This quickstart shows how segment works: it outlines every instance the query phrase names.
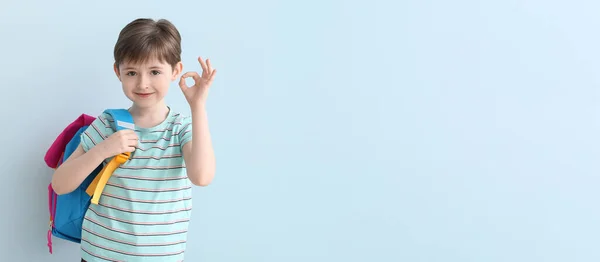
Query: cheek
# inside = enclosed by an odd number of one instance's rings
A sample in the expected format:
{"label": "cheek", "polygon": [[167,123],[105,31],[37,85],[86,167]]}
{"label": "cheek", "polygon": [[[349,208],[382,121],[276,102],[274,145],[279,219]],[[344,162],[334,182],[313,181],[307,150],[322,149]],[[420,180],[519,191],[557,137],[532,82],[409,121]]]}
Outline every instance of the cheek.
{"label": "cheek", "polygon": [[153,83],[157,88],[158,89],[164,90],[168,89],[172,81],[171,80],[170,76],[165,75],[164,77],[159,78],[155,79],[154,83]]}
{"label": "cheek", "polygon": [[135,86],[135,81],[130,80],[132,79],[129,79],[125,80],[121,80],[123,89],[128,90],[132,90]]}

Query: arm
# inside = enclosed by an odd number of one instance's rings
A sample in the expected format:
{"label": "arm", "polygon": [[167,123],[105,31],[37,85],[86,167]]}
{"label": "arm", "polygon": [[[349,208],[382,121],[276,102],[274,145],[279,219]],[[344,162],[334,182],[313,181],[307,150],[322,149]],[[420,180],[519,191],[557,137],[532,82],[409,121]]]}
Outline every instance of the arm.
{"label": "arm", "polygon": [[80,144],[74,152],[55,171],[52,180],[52,186],[55,192],[60,195],[69,193],[73,191],[106,159],[112,156],[125,152],[133,152],[137,143],[137,136],[133,130],[123,130],[112,134],[112,129],[104,124],[107,120],[101,115],[81,134],[81,140]]}
{"label": "arm", "polygon": [[206,186],[210,184],[214,178],[216,166],[215,162],[215,158],[208,126],[208,121],[206,111],[204,106],[200,106],[196,107],[192,107],[192,140],[184,145],[182,149],[188,177],[194,185],[202,186]]}
{"label": "arm", "polygon": [[78,187],[87,177],[87,176],[99,166],[105,158],[103,156],[96,147],[91,148],[87,153],[84,150],[81,143],[74,152],[69,157],[69,158],[56,169],[52,178],[52,186],[55,192],[59,195],[70,193]]}

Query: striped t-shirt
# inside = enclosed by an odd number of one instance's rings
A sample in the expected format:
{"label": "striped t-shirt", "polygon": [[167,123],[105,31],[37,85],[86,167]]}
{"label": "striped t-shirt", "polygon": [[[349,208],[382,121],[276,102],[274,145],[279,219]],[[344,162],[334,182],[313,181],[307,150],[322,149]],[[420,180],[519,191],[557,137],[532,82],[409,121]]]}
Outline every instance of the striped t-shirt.
{"label": "striped t-shirt", "polygon": [[[187,177],[182,150],[184,144],[191,141],[192,135],[191,119],[169,111],[168,117],[160,124],[151,128],[141,128],[136,126],[135,130],[139,138],[138,147],[132,154],[131,159],[115,170],[106,185],[97,205],[91,204],[83,220],[81,246],[83,259],[89,262],[96,261],[158,261],[162,262],[183,261],[192,204],[192,184]],[[83,149],[87,151],[114,133],[114,121],[110,115],[102,113],[81,136]]]}

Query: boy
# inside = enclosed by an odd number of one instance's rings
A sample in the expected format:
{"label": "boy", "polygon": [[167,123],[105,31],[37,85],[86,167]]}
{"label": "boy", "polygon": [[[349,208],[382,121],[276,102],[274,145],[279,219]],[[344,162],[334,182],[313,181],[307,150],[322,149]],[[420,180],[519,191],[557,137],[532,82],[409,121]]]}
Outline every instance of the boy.
{"label": "boy", "polygon": [[[188,72],[179,77],[182,72],[180,34],[173,24],[166,20],[137,19],[125,26],[120,33],[114,49],[114,70],[122,85],[123,92],[133,102],[129,110],[135,121],[135,130],[114,131],[112,118],[106,114],[100,115],[81,136],[81,145],[53,174],[52,185],[57,194],[71,193],[101,163],[120,153],[133,152],[131,159],[115,170],[108,182],[98,205],[90,205],[83,222],[81,247],[82,261],[183,261],[186,245],[187,231],[192,205],[192,185],[205,186],[212,181],[215,171],[215,159],[208,126],[205,105],[208,92],[216,72],[212,67],[209,60],[198,59],[203,70],[201,75],[195,72]],[[186,117],[174,112],[164,102],[170,83],[177,79],[191,110],[191,117]],[[194,78],[195,85],[188,87],[184,80],[189,77]]]}

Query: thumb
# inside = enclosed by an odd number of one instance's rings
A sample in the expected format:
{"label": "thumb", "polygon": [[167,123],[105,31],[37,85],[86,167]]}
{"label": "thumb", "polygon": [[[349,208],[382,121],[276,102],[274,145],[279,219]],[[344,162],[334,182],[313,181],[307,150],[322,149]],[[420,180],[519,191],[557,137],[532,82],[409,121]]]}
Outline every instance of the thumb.
{"label": "thumb", "polygon": [[187,91],[189,90],[186,90],[190,88],[186,85],[185,79],[185,75],[182,75],[179,82],[179,85],[181,89],[184,93],[184,95]]}

